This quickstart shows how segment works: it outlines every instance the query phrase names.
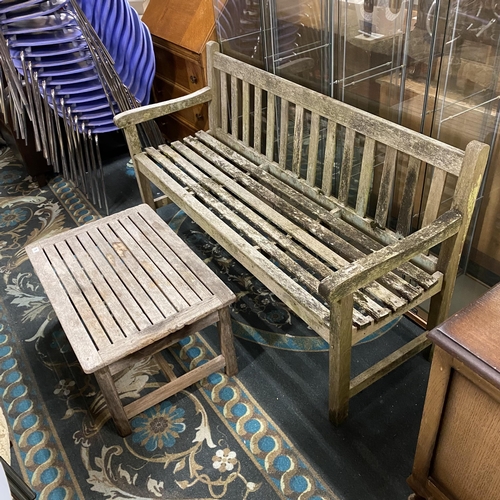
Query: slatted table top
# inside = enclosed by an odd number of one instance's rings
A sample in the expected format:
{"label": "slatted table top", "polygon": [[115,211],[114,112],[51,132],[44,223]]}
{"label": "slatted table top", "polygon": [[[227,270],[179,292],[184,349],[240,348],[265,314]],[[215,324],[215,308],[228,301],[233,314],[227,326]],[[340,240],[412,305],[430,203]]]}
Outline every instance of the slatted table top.
{"label": "slatted table top", "polygon": [[205,264],[149,206],[141,205],[27,246],[26,251],[81,365],[87,374],[113,363],[226,306],[235,300],[235,296]]}

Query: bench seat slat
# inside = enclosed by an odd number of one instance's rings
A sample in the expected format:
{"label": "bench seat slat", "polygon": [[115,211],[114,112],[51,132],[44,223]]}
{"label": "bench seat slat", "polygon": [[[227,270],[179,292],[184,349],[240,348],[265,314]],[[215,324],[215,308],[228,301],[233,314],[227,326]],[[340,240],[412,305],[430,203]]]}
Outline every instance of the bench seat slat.
{"label": "bench seat slat", "polygon": [[188,188],[210,207],[218,212],[223,219],[237,229],[239,233],[250,239],[252,244],[271,255],[273,259],[278,260],[282,266],[291,271],[292,274],[297,273],[298,280],[311,292],[317,292],[319,283],[319,280],[306,271],[292,259],[281,251],[274,244],[270,244],[267,238],[258,232],[255,228],[236,216],[234,212],[222,204],[219,199],[212,195],[198,183],[202,175],[208,179],[206,175],[198,171],[195,166],[167,146],[161,146],[162,152],[168,156],[163,156],[155,150],[148,148],[147,152],[151,157],[169,171],[169,173],[175,177],[178,182],[182,182],[184,186]]}
{"label": "bench seat slat", "polygon": [[326,307],[270,262],[242,237],[216,216],[202,203],[164,171],[160,170],[155,162],[147,157],[143,152],[135,156],[138,168],[157,185],[161,185],[165,192],[177,205],[182,204],[185,213],[212,237],[216,237],[218,242],[230,253],[238,256],[238,260],[258,279],[265,283],[271,291],[277,294],[286,305],[305,321],[327,342],[329,338],[329,313]]}
{"label": "bench seat slat", "polygon": [[[237,153],[205,132],[201,131],[196,134],[198,138],[221,156],[248,172],[261,184],[275,192],[279,192],[283,198],[291,200],[306,213],[311,213],[338,235],[350,243],[362,249],[365,254],[381,249],[384,245],[375,240],[372,236],[368,235],[345,221],[335,213],[331,212],[305,196],[298,197],[295,189],[278,179],[250,161]],[[421,269],[410,262],[401,266],[398,270],[412,279],[425,290],[434,285],[436,281],[433,275]]]}
{"label": "bench seat slat", "polygon": [[[262,203],[263,197],[269,195],[266,189],[265,194],[262,188],[251,193],[247,183],[253,181],[246,176],[240,177],[246,187],[243,187],[217,169],[211,164],[180,143],[175,143],[171,145],[178,151],[204,169],[205,173],[210,172],[212,177],[222,184],[234,194],[238,195],[243,201],[262,213],[267,218],[292,237],[304,245],[311,251],[337,269],[346,265],[350,262],[339,255],[327,245],[315,238],[300,226],[301,217],[306,217],[301,213],[297,214],[293,222],[290,216],[295,209],[289,206],[277,211],[270,207],[281,205],[283,201],[279,197],[269,204]],[[386,303],[385,299],[389,296],[392,300],[387,304],[394,310],[403,306],[407,302],[400,297],[393,299],[388,290],[382,289],[380,284],[373,282],[368,290],[377,298]],[[168,155],[170,148],[160,145],[161,150]],[[345,243],[331,232],[329,234],[337,242]],[[216,158],[212,155],[214,162],[225,161],[221,158]],[[313,220],[309,225],[316,224]],[[195,146],[194,141],[190,145]]]}
{"label": "bench seat slat", "polygon": [[[311,274],[263,235],[236,215],[236,213],[217,199],[201,186],[187,176],[165,157],[161,158],[156,155],[154,159],[168,168],[170,173],[179,181],[184,183],[190,190],[193,193],[223,221],[231,225],[240,234],[245,236],[253,246],[267,258],[279,263],[279,268],[288,271],[298,283],[302,285],[311,295],[317,292],[320,281]],[[373,321],[373,319],[354,310],[353,319],[353,325],[358,328],[369,326]]]}
{"label": "bench seat slat", "polygon": [[[246,159],[250,160],[261,167],[263,172],[267,172],[277,179],[292,187],[299,193],[303,194],[310,200],[340,216],[351,225],[383,245],[388,245],[396,243],[399,239],[391,230],[385,228],[381,229],[373,226],[371,219],[360,217],[357,213],[346,208],[340,205],[334,196],[326,196],[324,191],[318,193],[317,189],[310,186],[298,179],[292,178],[287,172],[283,171],[265,157],[249,149],[243,150],[237,141],[235,141],[229,136],[221,134],[220,128],[214,131],[214,139],[221,142],[226,147],[234,148],[238,155],[242,154]],[[412,260],[420,267],[430,274],[435,273],[437,260],[435,256],[421,254],[416,256]]]}
{"label": "bench seat slat", "polygon": [[[290,234],[297,238],[301,237],[302,243],[312,249],[317,245],[317,239],[334,249],[344,259],[350,261],[365,255],[335,234],[327,229],[281,198],[276,193],[279,189],[279,185],[274,186],[273,192],[263,187],[262,183],[250,178],[233,165],[208,150],[193,138],[185,138],[185,142],[198,151],[212,158],[213,164],[218,166],[221,170],[214,173],[220,183],[224,183],[230,190],[236,190],[246,197],[246,201],[257,209],[262,209],[261,199],[265,199],[269,205],[277,209],[278,213],[275,217],[275,223],[278,219],[283,228],[290,220],[305,231],[288,230]],[[380,281],[388,288],[400,294],[408,300],[413,300],[421,294],[422,288],[412,285],[393,273],[389,273]],[[192,154],[181,146],[174,143],[174,147],[192,158]],[[242,185],[231,183],[227,175],[230,175]],[[317,238],[311,238],[308,232],[313,233]],[[337,268],[344,264],[334,263]],[[209,163],[206,168],[211,168]],[[301,197],[297,193],[296,198]]]}
{"label": "bench seat slat", "polygon": [[[209,206],[218,212],[222,218],[251,240],[252,243],[268,254],[293,276],[313,294],[318,298],[318,290],[319,280],[308,271],[304,272],[304,268],[277,247],[282,247],[294,257],[305,263],[309,269],[314,270],[322,278],[332,274],[332,269],[327,266],[290,238],[266,221],[266,219],[249,208],[226,190],[218,183],[199,170],[192,164],[167,147],[161,147],[173,162],[181,167],[190,176],[188,177],[175,167],[166,163],[164,158],[154,149],[147,149],[148,153],[154,160],[170,169],[170,173],[195,193]],[[392,311],[382,306],[360,291],[355,297],[360,308],[377,320],[385,317]],[[355,312],[354,325],[360,327],[368,325],[372,321]],[[230,210],[222,209],[218,201],[223,202]],[[251,221],[253,225],[246,223],[244,219]],[[236,215],[241,214],[243,218]]]}

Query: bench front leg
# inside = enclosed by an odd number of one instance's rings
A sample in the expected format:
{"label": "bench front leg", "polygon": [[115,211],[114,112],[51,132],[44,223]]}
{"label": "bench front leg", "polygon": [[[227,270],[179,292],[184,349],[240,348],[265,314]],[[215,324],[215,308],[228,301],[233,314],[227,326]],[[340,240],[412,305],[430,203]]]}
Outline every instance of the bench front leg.
{"label": "bench front leg", "polygon": [[349,294],[338,301],[330,303],[330,336],[329,359],[329,419],[335,425],[339,425],[347,418],[349,403],[351,361],[352,333],[353,294]]}

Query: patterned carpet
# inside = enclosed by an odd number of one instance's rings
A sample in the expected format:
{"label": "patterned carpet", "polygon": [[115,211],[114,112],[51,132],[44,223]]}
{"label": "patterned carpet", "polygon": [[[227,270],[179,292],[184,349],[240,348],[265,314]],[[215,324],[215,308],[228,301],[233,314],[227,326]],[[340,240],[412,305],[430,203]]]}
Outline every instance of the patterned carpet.
{"label": "patterned carpet", "polygon": [[[160,214],[239,297],[232,310],[239,374],[232,379],[218,373],[132,419],[133,434],[125,439],[118,437],[94,378],[83,374],[23,249],[28,242],[89,222],[100,216],[75,187],[58,177],[42,190],[32,183],[9,150],[0,149],[0,393],[12,436],[12,465],[42,499],[58,500],[73,499],[200,499],[402,500],[411,493],[405,481],[411,470],[430,364],[423,355],[417,355],[351,400],[349,419],[337,429],[327,419],[328,386],[328,354],[325,343],[277,299],[174,206],[162,207]],[[105,141],[105,179],[112,213],[140,203],[136,181],[126,165],[129,158],[115,136]],[[353,350],[352,375],[357,374],[422,331],[404,317],[383,336],[381,331]],[[163,353],[179,375],[218,353],[216,328],[211,327]],[[119,377],[117,384],[125,402],[155,389],[164,379],[156,363],[147,359]]]}
{"label": "patterned carpet", "polygon": [[[3,149],[0,153],[0,387],[5,413],[12,432],[12,461],[27,483],[37,492],[40,499],[214,499],[265,499],[282,498],[320,500],[338,498],[237,377],[229,379],[223,374],[216,374],[132,419],[133,434],[123,440],[116,433],[94,378],[82,372],[23,249],[26,244],[95,219],[100,215],[72,185],[60,178],[53,179],[46,188],[39,188],[27,178],[22,167],[8,149]],[[326,346],[310,331],[293,337],[286,330],[300,331],[285,307],[209,243],[197,244],[207,260],[227,269],[228,279],[240,287],[240,299],[234,311],[236,332],[250,341],[292,350],[324,350]],[[212,328],[187,339],[163,354],[177,372],[192,368],[215,355],[216,331]],[[146,359],[120,375],[117,383],[122,399],[134,398],[156,388],[163,378],[158,367],[151,359]],[[170,224],[178,229],[188,223],[181,213]],[[275,325],[275,329],[248,327],[248,313],[256,326]],[[188,228],[191,240],[202,237]]]}

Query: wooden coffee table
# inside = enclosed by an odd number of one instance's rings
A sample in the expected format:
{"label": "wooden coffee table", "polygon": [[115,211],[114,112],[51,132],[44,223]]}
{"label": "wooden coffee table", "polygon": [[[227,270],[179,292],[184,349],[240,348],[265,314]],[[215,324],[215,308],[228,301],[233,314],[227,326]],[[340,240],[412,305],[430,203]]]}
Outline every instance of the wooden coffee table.
{"label": "wooden coffee table", "polygon": [[[238,373],[233,341],[229,307],[236,297],[148,205],[141,205],[35,243],[26,247],[26,251],[81,365],[84,371],[95,375],[119,434],[125,436],[131,433],[130,418],[224,367],[228,377]],[[183,338],[213,323],[217,323],[222,354],[177,378],[159,352]],[[153,391],[123,407],[112,376],[145,356],[153,356],[171,381]]]}

